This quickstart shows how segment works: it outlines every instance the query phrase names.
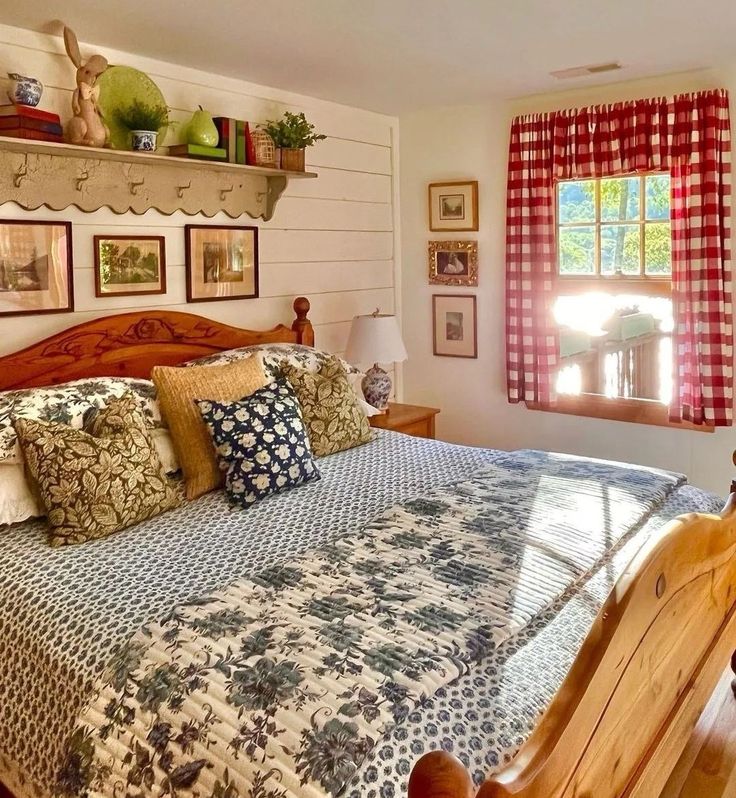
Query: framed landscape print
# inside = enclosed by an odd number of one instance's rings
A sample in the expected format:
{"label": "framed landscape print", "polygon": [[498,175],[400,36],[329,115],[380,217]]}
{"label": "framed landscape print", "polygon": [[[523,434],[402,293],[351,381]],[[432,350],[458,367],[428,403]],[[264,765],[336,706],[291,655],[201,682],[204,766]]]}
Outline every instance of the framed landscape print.
{"label": "framed landscape print", "polygon": [[433,351],[434,355],[454,357],[477,358],[477,340],[476,297],[472,295],[433,295],[433,326],[434,344]]}
{"label": "framed landscape print", "polygon": [[258,228],[254,226],[227,226],[185,225],[187,302],[253,298],[258,296]]}
{"label": "framed landscape print", "polygon": [[165,238],[161,236],[94,236],[95,274],[95,297],[118,295],[125,296],[151,294],[164,294],[166,290]]}
{"label": "framed landscape print", "polygon": [[430,241],[428,246],[429,268],[429,284],[473,286],[478,286],[478,247],[476,241]]}
{"label": "framed landscape print", "polygon": [[448,231],[478,231],[478,181],[453,181],[453,182],[433,183],[429,184],[428,194],[429,208],[429,230],[435,232]]}
{"label": "framed landscape print", "polygon": [[71,312],[73,308],[72,226],[70,222],[0,221],[0,315],[10,315]]}

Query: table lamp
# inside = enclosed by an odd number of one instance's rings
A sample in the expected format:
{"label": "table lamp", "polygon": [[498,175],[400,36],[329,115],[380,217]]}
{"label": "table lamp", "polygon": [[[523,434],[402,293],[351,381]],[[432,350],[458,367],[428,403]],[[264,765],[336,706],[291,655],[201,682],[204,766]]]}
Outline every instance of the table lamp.
{"label": "table lamp", "polygon": [[367,372],[361,384],[365,398],[368,403],[380,410],[386,409],[391,388],[391,378],[378,364],[407,360],[407,354],[395,315],[381,314],[378,309],[373,314],[354,317],[351,328],[345,353],[345,359],[350,363],[366,365],[373,362],[372,367]]}

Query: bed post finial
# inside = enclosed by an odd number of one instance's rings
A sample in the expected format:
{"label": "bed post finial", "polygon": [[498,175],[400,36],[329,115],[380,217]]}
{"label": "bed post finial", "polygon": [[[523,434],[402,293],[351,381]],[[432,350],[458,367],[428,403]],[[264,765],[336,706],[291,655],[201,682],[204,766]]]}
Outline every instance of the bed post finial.
{"label": "bed post finial", "polygon": [[408,798],[472,798],[475,792],[471,777],[462,762],[451,754],[443,750],[436,750],[423,755],[415,764],[410,775],[408,790]]}
{"label": "bed post finial", "polygon": [[311,322],[307,317],[311,306],[309,300],[305,297],[300,296],[294,300],[293,307],[296,317],[291,328],[296,334],[296,342],[308,346],[314,346],[314,331]]}

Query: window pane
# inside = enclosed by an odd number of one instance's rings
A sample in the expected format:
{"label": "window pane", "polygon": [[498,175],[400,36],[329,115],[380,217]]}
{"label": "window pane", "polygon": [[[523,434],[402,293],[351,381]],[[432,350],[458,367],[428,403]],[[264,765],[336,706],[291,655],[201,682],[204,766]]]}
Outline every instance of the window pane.
{"label": "window pane", "polygon": [[669,223],[645,224],[645,271],[647,275],[671,275],[671,236]]}
{"label": "window pane", "polygon": [[641,181],[637,176],[629,178],[603,179],[600,184],[601,196],[601,221],[627,221],[640,219],[640,189]]}
{"label": "window pane", "polygon": [[601,225],[601,273],[605,275],[621,274],[630,275],[640,275],[640,225]]}
{"label": "window pane", "polygon": [[657,220],[670,218],[670,176],[667,174],[651,175],[646,177],[646,205],[645,214],[647,219]]}
{"label": "window pane", "polygon": [[558,215],[559,223],[595,222],[595,189],[594,180],[587,181],[571,181],[558,184],[558,200],[559,204]]}
{"label": "window pane", "polygon": [[558,244],[559,248],[559,274],[595,274],[595,228],[590,226],[580,227],[560,228]]}

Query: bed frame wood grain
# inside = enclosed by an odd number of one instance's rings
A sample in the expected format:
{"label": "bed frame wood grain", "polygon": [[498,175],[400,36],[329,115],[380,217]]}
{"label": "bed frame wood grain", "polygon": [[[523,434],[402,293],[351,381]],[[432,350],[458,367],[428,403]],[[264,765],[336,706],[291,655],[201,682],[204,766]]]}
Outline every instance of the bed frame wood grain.
{"label": "bed frame wood grain", "polygon": [[290,327],[279,325],[268,331],[256,331],[236,328],[193,314],[161,310],[149,310],[107,316],[72,327],[24,349],[0,358],[0,390],[45,386],[92,376],[120,376],[149,378],[153,365],[177,365],[188,360],[229,349],[261,343],[296,343],[314,346],[314,332],[308,317],[310,302],[304,297],[298,297],[293,304],[295,319]]}
{"label": "bed frame wood grain", "polygon": [[[480,787],[476,798],[658,798],[736,646],[736,493],[732,492],[722,515],[688,514],[668,523],[643,548],[623,574],[601,610],[566,679],[534,731],[512,762]],[[411,772],[409,798],[471,798],[476,794],[470,777],[462,763],[449,753],[438,751],[423,756]]]}

